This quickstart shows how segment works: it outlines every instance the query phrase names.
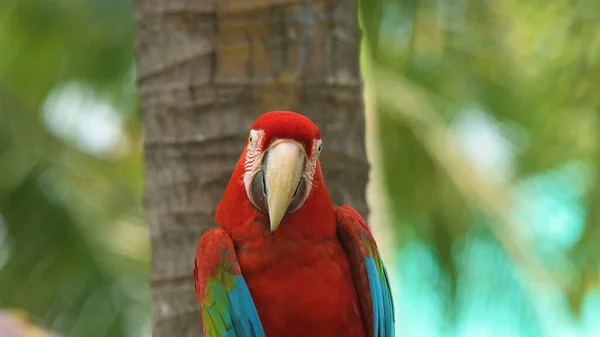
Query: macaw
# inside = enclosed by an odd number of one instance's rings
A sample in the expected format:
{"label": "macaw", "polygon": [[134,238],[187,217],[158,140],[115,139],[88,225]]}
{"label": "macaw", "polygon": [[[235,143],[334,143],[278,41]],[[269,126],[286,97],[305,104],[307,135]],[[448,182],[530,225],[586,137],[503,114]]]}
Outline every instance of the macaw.
{"label": "macaw", "polygon": [[253,124],[246,144],[216,210],[215,217],[218,227],[204,232],[197,247],[193,275],[197,300],[199,304],[205,337],[312,337],[394,337],[394,308],[387,274],[375,241],[365,221],[358,212],[346,205],[334,208],[323,179],[319,158],[322,148],[321,134],[316,125],[303,115],[289,111],[272,111],[261,115]]}

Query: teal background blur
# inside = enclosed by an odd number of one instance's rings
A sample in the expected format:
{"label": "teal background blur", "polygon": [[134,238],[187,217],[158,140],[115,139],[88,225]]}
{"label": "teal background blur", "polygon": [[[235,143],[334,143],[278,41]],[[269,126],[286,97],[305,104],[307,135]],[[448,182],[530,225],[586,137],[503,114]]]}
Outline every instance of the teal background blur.
{"label": "teal background blur", "polygon": [[[368,113],[376,128],[369,136],[375,145],[374,174],[381,178],[374,203],[380,203],[376,235],[384,241],[382,250],[394,284],[398,336],[567,337],[600,335],[600,204],[598,172],[600,161],[600,1],[447,0],[433,1],[366,0],[360,3],[360,21],[364,28],[363,73],[367,85]],[[0,310],[21,310],[32,323],[67,336],[149,336],[150,293],[147,285],[149,246],[142,206],[143,168],[140,124],[135,83],[133,6],[129,1],[102,0],[0,1]],[[410,93],[395,100],[385,93]],[[512,245],[522,247],[522,255],[510,249]]]}

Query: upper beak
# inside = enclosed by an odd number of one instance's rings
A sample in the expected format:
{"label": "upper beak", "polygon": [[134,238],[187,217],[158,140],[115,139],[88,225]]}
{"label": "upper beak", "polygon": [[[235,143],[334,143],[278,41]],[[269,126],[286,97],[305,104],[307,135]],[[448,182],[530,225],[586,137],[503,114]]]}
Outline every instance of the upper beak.
{"label": "upper beak", "polygon": [[269,218],[271,231],[275,231],[278,227],[288,208],[294,196],[294,194],[302,176],[304,165],[305,156],[299,144],[292,141],[283,141],[276,144],[268,150],[263,165]]}

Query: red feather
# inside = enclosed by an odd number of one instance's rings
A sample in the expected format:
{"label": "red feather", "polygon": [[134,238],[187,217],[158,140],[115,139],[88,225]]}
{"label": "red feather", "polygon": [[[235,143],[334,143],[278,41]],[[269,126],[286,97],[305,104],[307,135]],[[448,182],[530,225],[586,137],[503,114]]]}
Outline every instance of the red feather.
{"label": "red feather", "polygon": [[204,299],[204,288],[208,279],[215,275],[219,266],[232,275],[239,275],[241,272],[236,258],[233,244],[228,234],[220,229],[210,229],[204,233],[198,244],[195,261],[193,275],[198,303],[202,303]]}
{"label": "red feather", "polygon": [[[245,150],[244,149],[218,206],[215,218],[220,228],[227,233],[233,242],[241,271],[250,291],[267,337],[288,336],[330,336],[367,337],[366,325],[373,323],[362,314],[357,293],[364,289],[364,285],[355,285],[350,262],[337,234],[336,214],[322,177],[321,168],[318,162],[310,194],[301,208],[297,211],[284,217],[277,231],[270,233],[268,216],[255,208],[248,199],[243,182]],[[315,138],[321,138],[318,128],[306,117],[290,112],[273,112],[262,115],[254,124],[253,129],[264,129],[267,143],[280,138],[288,138],[304,143],[307,151]]]}
{"label": "red feather", "polygon": [[[394,310],[388,278],[375,241],[369,228],[362,216],[352,208],[348,206],[341,206],[336,209],[337,222],[340,239],[348,255],[358,296],[369,337],[378,336],[388,336],[393,335],[394,327]],[[377,296],[381,299],[377,302],[377,314],[374,321],[374,305],[373,296]],[[365,258],[369,258],[373,262],[370,276]],[[376,289],[371,289],[374,284]],[[373,278],[370,283],[369,277]]]}
{"label": "red feather", "polygon": [[[368,254],[364,246],[356,243],[362,240],[361,233],[365,230],[370,232],[364,220],[356,211],[349,207],[342,206],[336,209],[337,222],[339,227],[340,240],[344,243],[350,264],[352,267],[354,283],[356,287],[363,318],[365,322],[368,333],[369,332],[368,336],[373,337],[373,309],[369,282],[366,267],[363,261]],[[365,224],[363,229],[362,224]]]}

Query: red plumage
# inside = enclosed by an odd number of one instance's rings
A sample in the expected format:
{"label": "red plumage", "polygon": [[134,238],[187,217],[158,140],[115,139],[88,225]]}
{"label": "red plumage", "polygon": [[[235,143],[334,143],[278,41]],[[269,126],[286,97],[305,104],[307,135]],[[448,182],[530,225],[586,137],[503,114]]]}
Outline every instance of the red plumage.
{"label": "red plumage", "polygon": [[[351,266],[347,251],[340,241],[336,213],[325,185],[318,160],[310,191],[302,206],[295,212],[285,215],[276,231],[271,232],[269,228],[269,216],[259,210],[250,202],[244,182],[245,164],[248,143],[235,168],[217,209],[215,217],[220,229],[227,233],[233,243],[238,263],[255,305],[267,337],[286,336],[336,336],[359,337],[372,336],[373,321],[369,295],[360,293],[368,290],[369,281],[358,260],[353,263],[359,267]],[[314,153],[313,142],[321,137],[318,128],[308,119],[298,114],[289,112],[273,112],[262,115],[251,128],[265,131],[259,147],[266,149],[277,139],[291,139],[303,145],[308,158]],[[211,262],[204,261],[200,247],[196,257],[196,268],[202,267],[205,273],[195,270],[196,290],[202,290],[211,269],[209,264],[218,258],[210,255]],[[365,222],[360,215],[339,209],[337,219],[352,218],[346,225],[357,226]],[[199,294],[197,299],[202,300],[204,294]],[[360,257],[351,253],[353,260]]]}

